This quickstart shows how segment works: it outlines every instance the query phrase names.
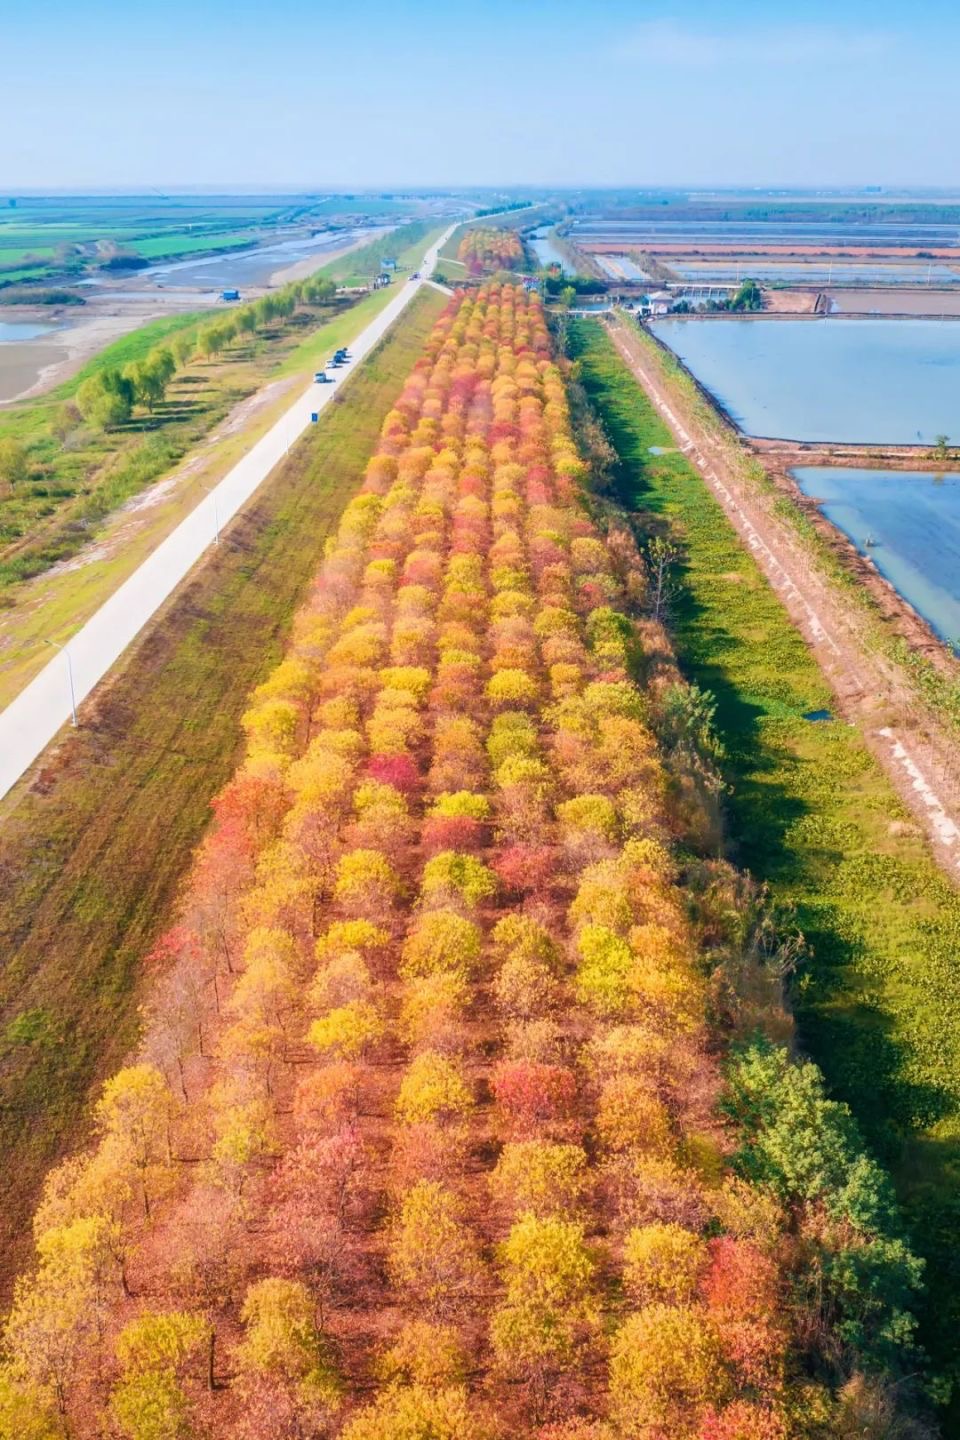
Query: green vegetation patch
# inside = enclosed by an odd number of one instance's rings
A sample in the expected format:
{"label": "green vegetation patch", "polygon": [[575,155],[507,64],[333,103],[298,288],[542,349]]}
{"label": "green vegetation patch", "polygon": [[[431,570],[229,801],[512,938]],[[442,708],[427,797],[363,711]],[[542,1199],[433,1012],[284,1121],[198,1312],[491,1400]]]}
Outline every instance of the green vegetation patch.
{"label": "green vegetation patch", "polygon": [[40,1182],[49,1166],[82,1135],[90,1088],[119,1066],[136,1038],[140,966],[155,936],[169,923],[177,888],[209,818],[209,800],[234,769],[240,738],[239,720],[249,693],[280,659],[292,616],[321,558],[325,541],[362,476],[381,424],[446,300],[427,289],[413,301],[391,334],[352,379],[341,403],[330,407],[226,533],[221,547],[179,592],[98,702],[96,716],[65,741],[56,774],[42,773],[38,786],[8,799],[0,840],[0,1153],[0,1240],[9,1277],[20,1262]]}
{"label": "green vegetation patch", "polygon": [[848,1101],[877,1155],[892,1168],[916,1249],[927,1259],[928,1303],[922,1317],[923,1341],[939,1369],[959,1378],[960,1260],[956,1244],[960,1207],[960,900],[939,871],[887,779],[855,728],[838,721],[810,722],[804,715],[832,707],[832,693],[802,638],[694,467],[679,452],[653,456],[650,446],[673,448],[673,437],[597,321],[570,321],[570,351],[579,361],[582,381],[618,453],[616,488],[647,534],[670,533],[683,548],[671,623],[685,673],[718,698],[717,721],[727,751],[728,813],[737,861],[771,886],[777,899],[794,905],[812,953],[792,988],[803,1044],[823,1070],[835,1096]]}

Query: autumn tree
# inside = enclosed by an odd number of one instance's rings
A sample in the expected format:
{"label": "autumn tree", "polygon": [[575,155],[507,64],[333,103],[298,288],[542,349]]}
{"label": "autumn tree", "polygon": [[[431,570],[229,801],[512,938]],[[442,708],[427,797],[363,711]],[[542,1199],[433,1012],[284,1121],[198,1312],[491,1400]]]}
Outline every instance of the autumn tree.
{"label": "autumn tree", "polygon": [[424,1180],[416,1183],[404,1197],[392,1227],[388,1256],[390,1274],[399,1293],[431,1314],[450,1314],[459,1311],[475,1291],[483,1273],[474,1238],[463,1223],[460,1204],[452,1193],[437,1182]]}
{"label": "autumn tree", "polygon": [[505,1287],[504,1298],[491,1319],[491,1338],[496,1364],[504,1374],[515,1376],[530,1385],[535,1413],[542,1411],[549,1376],[570,1367],[583,1340],[593,1332],[600,1318],[593,1287],[595,1264],[585,1244],[583,1226],[578,1223],[554,1217],[542,1219],[527,1213],[515,1223],[499,1252]]}

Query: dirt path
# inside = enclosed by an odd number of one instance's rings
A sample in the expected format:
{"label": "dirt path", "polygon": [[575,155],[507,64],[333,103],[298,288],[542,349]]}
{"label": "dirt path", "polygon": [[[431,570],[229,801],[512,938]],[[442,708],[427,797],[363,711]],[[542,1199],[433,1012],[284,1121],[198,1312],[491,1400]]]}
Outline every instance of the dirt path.
{"label": "dirt path", "polygon": [[613,342],[668,424],[684,454],[693,461],[806,640],[837,697],[838,714],[860,727],[868,744],[928,839],[939,862],[953,881],[960,881],[960,762],[956,740],[923,708],[908,681],[894,664],[870,649],[859,614],[803,547],[790,527],[767,508],[763,498],[742,482],[729,463],[722,441],[699,424],[682,398],[669,391],[626,324],[616,317],[606,321]]}

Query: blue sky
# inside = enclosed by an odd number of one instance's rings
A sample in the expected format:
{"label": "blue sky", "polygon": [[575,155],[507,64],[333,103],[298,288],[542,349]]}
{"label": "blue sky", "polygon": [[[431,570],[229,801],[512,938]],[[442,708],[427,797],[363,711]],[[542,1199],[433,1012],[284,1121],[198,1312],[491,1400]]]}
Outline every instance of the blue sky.
{"label": "blue sky", "polygon": [[312,0],[169,0],[150,6],[107,0],[0,0],[0,189],[258,183],[322,188],[451,184],[874,184],[960,185],[960,162],[953,100],[960,57],[960,7],[945,0],[919,0],[910,7],[884,0],[809,0],[792,7],[750,0],[715,3],[640,3],[636,0],[392,0]]}

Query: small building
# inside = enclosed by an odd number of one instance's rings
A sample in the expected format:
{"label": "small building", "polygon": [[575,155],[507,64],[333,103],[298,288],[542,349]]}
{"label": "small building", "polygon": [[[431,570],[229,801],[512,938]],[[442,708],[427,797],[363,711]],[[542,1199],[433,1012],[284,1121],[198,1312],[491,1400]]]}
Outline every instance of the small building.
{"label": "small building", "polygon": [[655,315],[667,315],[675,303],[675,297],[668,291],[662,290],[650,293],[642,298],[641,307],[644,313]]}

